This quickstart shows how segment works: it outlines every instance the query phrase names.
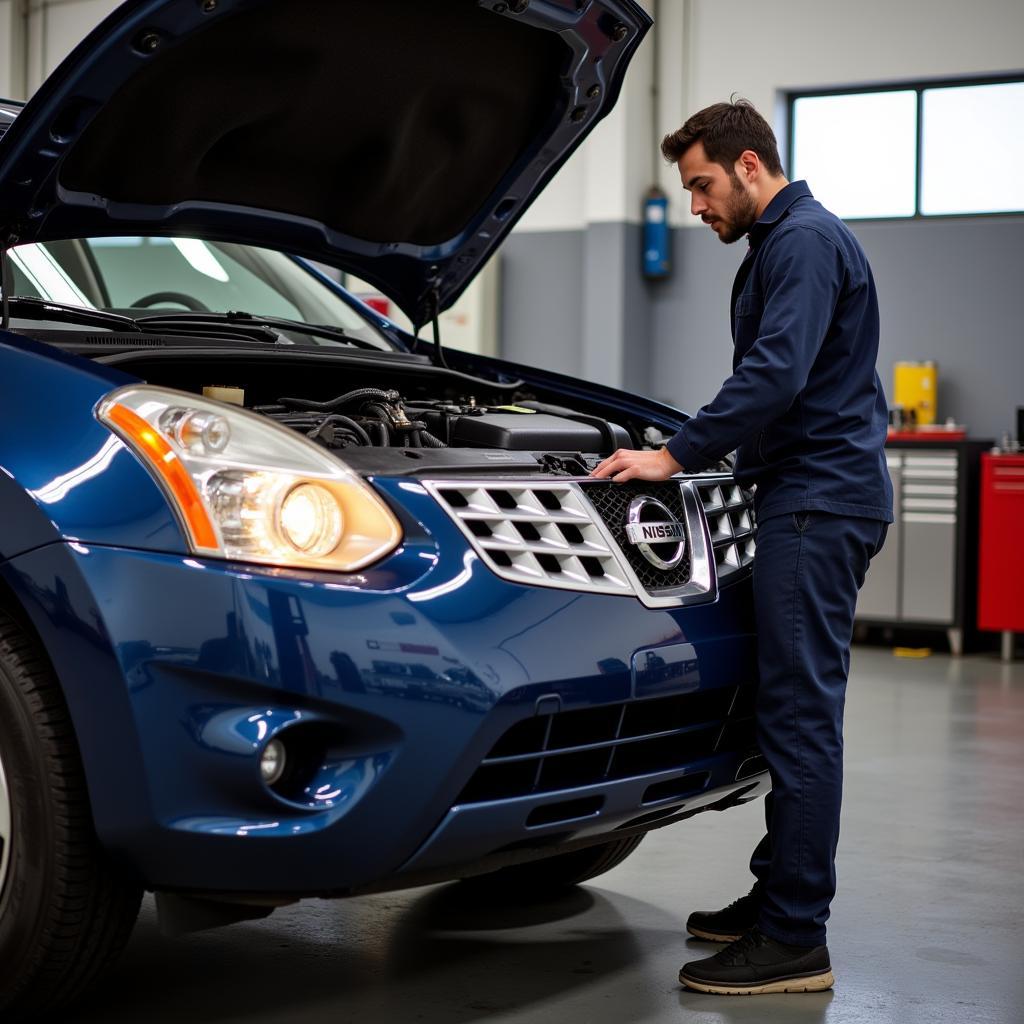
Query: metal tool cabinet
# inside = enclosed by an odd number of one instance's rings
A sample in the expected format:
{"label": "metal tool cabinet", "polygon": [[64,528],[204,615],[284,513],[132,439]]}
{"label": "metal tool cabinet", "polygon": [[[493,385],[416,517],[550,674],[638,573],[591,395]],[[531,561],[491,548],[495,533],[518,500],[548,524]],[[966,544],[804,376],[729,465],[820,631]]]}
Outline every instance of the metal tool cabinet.
{"label": "metal tool cabinet", "polygon": [[902,626],[946,631],[951,652],[962,653],[965,633],[974,633],[977,592],[978,465],[980,455],[992,442],[891,441],[886,447],[886,456],[893,485],[895,519],[882,552],[873,560],[858,601],[857,618],[858,625]]}
{"label": "metal tool cabinet", "polygon": [[1024,632],[1024,542],[1021,537],[1024,524],[1024,455],[986,454],[981,458],[981,512],[978,627],[984,630],[994,630],[1002,632],[1002,652],[1004,660],[1012,659],[1014,632]]}

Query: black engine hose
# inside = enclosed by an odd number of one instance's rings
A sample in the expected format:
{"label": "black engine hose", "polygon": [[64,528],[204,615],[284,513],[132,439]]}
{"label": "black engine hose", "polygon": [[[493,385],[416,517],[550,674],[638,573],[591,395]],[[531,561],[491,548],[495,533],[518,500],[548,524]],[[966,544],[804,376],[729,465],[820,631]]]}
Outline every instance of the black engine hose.
{"label": "black engine hose", "polygon": [[429,448],[447,448],[448,445],[425,429],[418,432],[423,446]]}
{"label": "black engine hose", "polygon": [[344,427],[358,439],[365,446],[372,447],[373,443],[364,428],[351,418],[340,414],[331,414],[326,417],[305,436],[315,440],[328,425],[338,424]]}
{"label": "black engine hose", "polygon": [[284,397],[278,399],[279,403],[293,407],[325,412],[330,412],[348,403],[361,399],[374,399],[385,402],[394,402],[399,400],[400,396],[398,392],[381,390],[376,388],[363,388],[348,392],[327,402],[317,402],[307,399]]}

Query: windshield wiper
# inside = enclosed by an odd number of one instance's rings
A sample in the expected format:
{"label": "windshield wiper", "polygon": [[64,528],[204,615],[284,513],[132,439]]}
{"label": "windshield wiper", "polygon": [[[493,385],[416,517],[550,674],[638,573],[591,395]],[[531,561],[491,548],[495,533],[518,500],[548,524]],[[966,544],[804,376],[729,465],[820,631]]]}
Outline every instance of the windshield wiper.
{"label": "windshield wiper", "polygon": [[[205,337],[223,340],[246,340],[272,344],[281,343],[280,334],[269,326],[255,322],[246,323],[225,321],[212,315],[208,320],[194,321],[195,314],[183,314],[181,319],[173,319],[175,315],[171,314],[167,325],[161,325],[162,317],[145,317],[136,319],[128,316],[103,310],[77,306],[30,297],[11,296],[9,301],[11,309],[18,318],[33,320],[56,320],[118,332],[127,332],[141,336],[158,333],[182,336],[199,333]],[[186,318],[193,318],[191,329]]]}
{"label": "windshield wiper", "polygon": [[167,333],[180,336],[195,333],[224,340],[244,339],[267,344],[292,344],[278,332],[287,331],[323,337],[379,352],[387,349],[348,334],[340,327],[308,324],[283,318],[255,316],[249,313],[232,311],[221,313],[201,311],[155,314],[135,318],[103,310],[77,306],[42,299],[11,295],[8,301],[11,313],[17,318],[35,320],[57,320],[116,331],[140,334]]}
{"label": "windshield wiper", "polygon": [[14,315],[20,319],[43,320],[64,320],[89,326],[101,327],[107,329],[143,333],[143,328],[132,318],[102,310],[65,304],[31,297],[11,296],[9,300],[9,306]]}
{"label": "windshield wiper", "polygon": [[235,324],[248,329],[261,326],[344,342],[350,345],[379,352],[388,350],[348,333],[343,328],[309,323],[279,317],[255,315],[244,311],[229,311],[225,313],[190,311],[191,312],[158,314],[137,318],[136,322],[143,330],[148,326],[159,326],[164,324],[179,325],[188,323],[205,324]]}

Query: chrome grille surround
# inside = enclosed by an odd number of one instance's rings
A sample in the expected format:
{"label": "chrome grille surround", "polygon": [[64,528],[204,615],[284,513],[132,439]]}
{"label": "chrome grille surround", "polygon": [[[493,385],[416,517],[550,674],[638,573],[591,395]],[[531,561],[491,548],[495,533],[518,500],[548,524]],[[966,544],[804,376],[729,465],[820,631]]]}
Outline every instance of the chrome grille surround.
{"label": "chrome grille surround", "polygon": [[658,588],[644,586],[576,478],[536,481],[491,478],[424,480],[422,484],[458,526],[482,561],[498,576],[515,583],[586,592],[635,596],[648,607],[666,607],[713,601],[717,595],[717,575],[713,569],[712,544],[697,489],[691,480],[673,480],[682,502],[690,563],[689,578],[683,584]]}

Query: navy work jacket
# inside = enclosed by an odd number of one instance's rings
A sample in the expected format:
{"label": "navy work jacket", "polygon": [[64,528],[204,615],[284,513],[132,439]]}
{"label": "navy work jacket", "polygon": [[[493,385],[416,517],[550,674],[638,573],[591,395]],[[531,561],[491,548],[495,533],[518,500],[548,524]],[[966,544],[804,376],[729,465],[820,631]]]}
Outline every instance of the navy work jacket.
{"label": "navy work jacket", "polygon": [[755,508],[760,519],[808,509],[892,521],[892,490],[883,450],[887,429],[887,404],[876,368],[879,338],[878,298],[866,256],[848,227],[816,201],[803,180],[788,184],[775,196],[749,233],[750,247],[738,271],[732,293],[733,373],[713,400],[688,421],[666,444],[674,459],[688,471],[701,471],[736,449],[735,477],[743,486],[757,485]]}

